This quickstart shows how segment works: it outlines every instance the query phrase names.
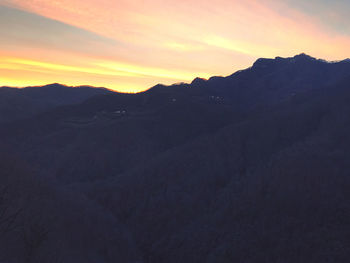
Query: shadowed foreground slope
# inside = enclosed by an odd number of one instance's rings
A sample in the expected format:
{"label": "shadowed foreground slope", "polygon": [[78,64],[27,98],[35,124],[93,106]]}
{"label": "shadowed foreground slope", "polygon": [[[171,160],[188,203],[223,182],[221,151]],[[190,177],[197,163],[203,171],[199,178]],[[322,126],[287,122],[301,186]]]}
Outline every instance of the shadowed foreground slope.
{"label": "shadowed foreground slope", "polygon": [[[54,262],[53,257],[64,262],[175,262],[347,262],[350,255],[350,179],[349,175],[350,137],[350,62],[328,63],[302,54],[292,58],[260,59],[250,68],[236,73],[226,78],[216,77],[206,80],[196,79],[191,83],[167,87],[159,85],[143,93],[133,95],[121,94],[98,95],[78,104],[57,107],[22,121],[14,121],[0,128],[2,149],[11,148],[16,170],[7,168],[9,176],[2,176],[3,183],[16,186],[8,193],[20,200],[7,204],[16,215],[11,228],[0,239],[4,245],[0,255],[9,262]],[[41,242],[28,243],[26,236],[34,231]],[[6,160],[4,167],[12,163]]]}

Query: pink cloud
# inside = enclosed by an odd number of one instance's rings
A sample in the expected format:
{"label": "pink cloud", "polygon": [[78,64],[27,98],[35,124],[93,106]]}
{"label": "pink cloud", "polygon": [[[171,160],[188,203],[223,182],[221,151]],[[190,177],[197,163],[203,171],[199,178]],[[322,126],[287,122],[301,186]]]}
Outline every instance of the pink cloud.
{"label": "pink cloud", "polygon": [[[180,1],[168,0],[135,0],[131,1],[121,0],[117,1],[107,0],[5,0],[4,4],[25,10],[81,28],[85,29],[116,40],[124,47],[111,45],[105,51],[97,55],[96,59],[118,63],[126,63],[131,64],[138,68],[155,68],[168,70],[192,72],[194,78],[202,73],[206,75],[229,74],[235,70],[246,67],[258,57],[288,56],[303,52],[316,56],[332,60],[340,59],[350,55],[348,47],[350,43],[350,38],[326,28],[318,21],[277,1],[271,0],[256,1],[218,0],[214,2],[195,0]],[[90,61],[93,52],[85,52],[86,61]],[[103,46],[100,42],[90,46],[91,50]],[[159,82],[155,78],[154,83]]]}

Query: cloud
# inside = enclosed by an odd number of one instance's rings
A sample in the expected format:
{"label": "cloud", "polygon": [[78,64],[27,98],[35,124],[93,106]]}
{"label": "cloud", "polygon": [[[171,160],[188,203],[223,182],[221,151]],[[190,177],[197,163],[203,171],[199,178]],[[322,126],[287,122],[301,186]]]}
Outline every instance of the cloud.
{"label": "cloud", "polygon": [[[186,81],[197,76],[228,75],[234,71],[249,66],[257,57],[289,56],[304,52],[319,57],[335,60],[350,56],[349,46],[350,38],[345,34],[329,26],[297,3],[292,4],[289,0],[278,1],[274,0],[251,0],[247,1],[229,0],[206,1],[194,0],[183,1],[165,0],[117,0],[3,0],[1,10],[7,9],[7,15],[0,18],[1,47],[7,55],[27,60],[67,66],[74,72],[74,66],[78,69],[94,68],[98,77],[96,81],[101,80],[103,74],[96,72],[103,69],[107,72],[123,72],[134,76],[118,76],[110,73],[101,83],[115,87],[121,84],[140,88],[144,82],[143,90],[158,82]],[[65,69],[62,79],[69,73]],[[52,70],[61,70],[51,67]]]}

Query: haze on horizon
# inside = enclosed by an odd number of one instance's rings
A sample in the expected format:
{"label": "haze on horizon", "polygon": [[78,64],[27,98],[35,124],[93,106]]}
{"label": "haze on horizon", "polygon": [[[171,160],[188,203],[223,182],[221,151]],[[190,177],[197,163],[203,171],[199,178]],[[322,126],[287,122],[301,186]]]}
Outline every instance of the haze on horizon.
{"label": "haze on horizon", "polygon": [[313,56],[330,60],[338,60],[350,57],[350,2],[343,0],[312,0],[308,1],[296,0],[250,0],[246,1],[230,0],[218,0],[214,2],[195,0],[180,1],[170,0],[117,0],[0,0],[0,86],[18,86],[43,85],[49,83],[58,82],[69,85],[87,85],[100,86],[124,92],[135,92],[144,90],[158,83],[169,84],[183,81],[187,82],[197,77],[207,78],[214,75],[228,75],[235,71],[250,66],[258,57],[291,56],[303,52]]}

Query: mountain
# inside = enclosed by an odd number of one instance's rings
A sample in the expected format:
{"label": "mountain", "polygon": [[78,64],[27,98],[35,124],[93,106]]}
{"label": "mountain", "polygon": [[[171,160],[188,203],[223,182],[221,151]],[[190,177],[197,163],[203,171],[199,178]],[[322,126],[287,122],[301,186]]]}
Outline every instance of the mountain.
{"label": "mountain", "polygon": [[46,86],[38,87],[16,88],[4,87],[0,87],[0,122],[6,122],[31,117],[43,111],[62,105],[74,104],[82,102],[90,97],[100,94],[107,94],[112,92],[102,88],[94,88],[86,86],[74,87],[70,87],[58,84],[51,84]]}
{"label": "mountain", "polygon": [[[329,62],[302,54],[290,58],[258,59],[253,66],[226,77],[213,77],[207,80],[197,78],[191,83],[168,86],[158,85],[145,92],[137,94],[108,93],[89,97],[85,100],[50,108],[25,119],[12,121],[0,127],[0,132],[2,184],[8,186],[0,206],[12,208],[0,218],[0,231],[7,228],[6,235],[0,236],[0,260],[16,262],[89,262],[171,263],[180,262],[346,262],[350,255],[349,233],[350,207],[349,187],[350,129],[350,65],[349,61]],[[4,218],[13,218],[10,225]]]}

